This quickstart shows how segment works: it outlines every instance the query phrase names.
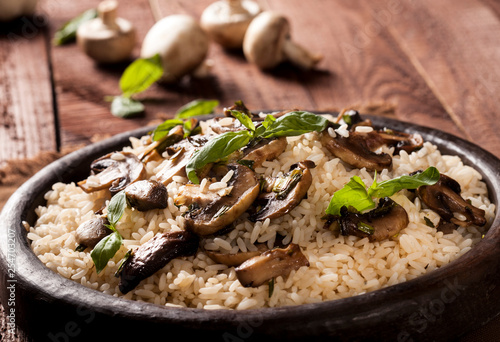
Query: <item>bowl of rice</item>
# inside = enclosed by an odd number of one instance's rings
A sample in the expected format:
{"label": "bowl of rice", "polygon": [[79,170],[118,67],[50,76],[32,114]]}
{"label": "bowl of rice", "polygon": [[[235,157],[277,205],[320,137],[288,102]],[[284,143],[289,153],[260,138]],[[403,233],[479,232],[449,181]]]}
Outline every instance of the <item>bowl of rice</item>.
{"label": "bowl of rice", "polygon": [[[79,226],[93,217],[110,203],[109,190],[87,192],[80,186],[83,179],[91,187],[90,166],[97,158],[115,153],[142,154],[145,148],[144,140],[155,127],[147,127],[118,135],[70,154],[46,167],[18,189],[5,206],[0,221],[2,300],[7,314],[12,313],[11,321],[35,340],[66,341],[119,338],[127,339],[178,333],[186,337],[238,341],[269,339],[301,340],[306,338],[336,340],[392,340],[405,341],[454,339],[491,320],[500,312],[500,220],[497,209],[500,190],[500,160],[474,144],[438,130],[382,117],[363,115],[377,130],[388,129],[421,136],[423,141],[419,148],[409,152],[385,146],[377,151],[392,156],[392,167],[378,172],[351,166],[331,154],[315,131],[287,137],[283,152],[251,169],[261,177],[278,177],[287,173],[297,162],[307,160],[315,165],[310,170],[312,180],[306,194],[295,206],[279,217],[251,220],[246,212],[231,223],[231,228],[199,236],[199,248],[188,256],[176,257],[124,292],[118,270],[127,253],[151,242],[158,235],[186,230],[189,215],[187,206],[178,205],[176,199],[190,181],[186,174],[174,175],[165,186],[168,193],[165,208],[142,211],[128,206],[114,227],[123,239],[115,254],[106,259],[102,269],[97,270],[89,248],[78,249],[76,233]],[[434,168],[459,183],[463,200],[484,212],[485,225],[459,224],[452,229],[439,229],[442,218],[408,190],[399,191],[389,197],[407,212],[408,221],[404,228],[386,239],[374,240],[368,235],[345,235],[325,225],[325,212],[333,195],[356,176],[368,187],[375,180],[382,182],[429,168]],[[212,256],[255,252],[258,245],[269,251],[278,246],[297,245],[307,262],[256,286],[244,284],[238,273],[239,267],[219,262]],[[160,157],[143,161],[146,180],[160,180],[159,173],[168,161]],[[232,173],[209,184],[201,180],[199,186],[226,197],[231,191],[228,186]],[[224,126],[224,118],[207,116],[199,120],[202,134],[210,134],[215,124]],[[344,134],[345,127],[337,125],[331,136]],[[337,116],[316,112],[332,122]]]}

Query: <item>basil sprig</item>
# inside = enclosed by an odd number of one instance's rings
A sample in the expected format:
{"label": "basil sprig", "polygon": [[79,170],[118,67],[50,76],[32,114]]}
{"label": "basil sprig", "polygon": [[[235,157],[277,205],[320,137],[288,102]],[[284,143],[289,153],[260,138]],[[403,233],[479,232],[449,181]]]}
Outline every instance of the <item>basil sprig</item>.
{"label": "basil sprig", "polygon": [[91,252],[91,257],[96,267],[97,273],[100,273],[106,266],[109,260],[114,257],[114,256],[121,247],[123,240],[122,235],[116,230],[116,225],[121,218],[127,206],[126,194],[123,189],[112,197],[108,205],[108,210],[107,217],[110,225],[105,225],[113,232],[101,240],[98,243]]}
{"label": "basil sprig", "polygon": [[376,204],[373,198],[379,198],[388,197],[403,189],[415,189],[424,185],[434,185],[439,179],[440,175],[438,170],[434,167],[428,167],[425,171],[409,176],[404,175],[396,178],[378,183],[375,178],[372,184],[368,189],[360,177],[356,176],[351,177],[350,181],[341,189],[335,192],[326,211],[327,214],[334,215],[340,215],[340,210],[343,206],[352,207],[361,212],[365,210],[374,208]]}
{"label": "basil sprig", "polygon": [[63,45],[75,41],[76,37],[76,33],[79,26],[83,23],[92,19],[96,18],[98,14],[96,9],[89,9],[76,17],[67,22],[60,28],[56,32],[53,39],[53,44],[57,46]]}
{"label": "basil sprig", "polygon": [[113,98],[111,106],[111,113],[116,116],[123,118],[129,118],[143,112],[145,108],[141,102],[133,99],[133,96],[142,92],[149,88],[154,83],[160,79],[163,74],[163,69],[160,56],[157,54],[149,58],[141,58],[137,59],[126,68],[121,77],[119,83],[122,94]]}
{"label": "basil sprig", "polygon": [[327,128],[328,120],[318,115],[309,112],[301,111],[296,111],[288,113],[276,119],[272,115],[268,115],[261,126],[256,127],[249,116],[245,113],[234,110],[230,110],[231,115],[238,119],[248,130],[233,132],[227,132],[219,135],[213,138],[199,150],[195,152],[189,161],[186,166],[186,172],[190,181],[199,185],[199,180],[197,176],[196,171],[208,164],[222,159],[245,146],[256,139],[281,137],[290,136],[295,136],[314,131],[320,132]]}
{"label": "basil sprig", "polygon": [[174,118],[181,119],[185,119],[207,114],[212,114],[215,108],[219,105],[219,101],[215,100],[210,100],[196,99],[186,104],[179,109],[176,114]]}
{"label": "basil sprig", "polygon": [[178,109],[173,119],[167,120],[158,126],[156,128],[153,132],[153,140],[158,141],[163,139],[169,133],[171,129],[179,125],[183,125],[186,137],[193,133],[193,122],[190,120],[185,120],[198,116],[208,114],[212,114],[215,108],[219,105],[219,101],[215,100],[208,100],[198,99],[190,102]]}

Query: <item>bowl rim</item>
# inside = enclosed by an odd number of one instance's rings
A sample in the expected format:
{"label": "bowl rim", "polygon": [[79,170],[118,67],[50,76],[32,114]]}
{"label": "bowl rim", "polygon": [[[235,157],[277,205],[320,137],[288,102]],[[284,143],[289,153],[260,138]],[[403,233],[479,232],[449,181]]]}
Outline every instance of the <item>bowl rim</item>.
{"label": "bowl rim", "polygon": [[[62,178],[61,170],[75,164],[89,155],[102,154],[102,150],[109,150],[127,143],[130,136],[141,136],[152,130],[154,126],[145,127],[122,133],[104,141],[93,144],[71,153],[48,165],[23,184],[11,197],[6,204],[0,216],[0,265],[5,271],[8,267],[9,248],[6,242],[13,229],[16,235],[16,280],[26,289],[38,293],[37,298],[48,302],[61,301],[69,306],[75,303],[107,315],[130,317],[138,320],[153,319],[158,322],[167,322],[187,327],[199,323],[207,329],[218,329],[226,324],[233,326],[242,322],[280,322],[288,319],[292,321],[314,314],[329,315],[340,312],[356,316],[360,322],[372,319],[375,312],[382,307],[388,298],[403,298],[413,293],[415,288],[423,284],[430,288],[447,281],[451,282],[465,272],[460,265],[468,265],[469,270],[474,270],[480,263],[498,256],[497,249],[491,246],[500,245],[500,215],[498,211],[498,197],[500,193],[500,159],[475,144],[445,132],[431,128],[380,116],[362,115],[372,121],[375,127],[386,126],[400,131],[421,133],[425,141],[433,142],[444,154],[453,153],[460,156],[466,165],[471,165],[483,175],[483,180],[487,183],[490,199],[496,206],[495,218],[484,238],[465,254],[448,264],[414,279],[366,293],[346,298],[293,306],[240,310],[223,309],[213,310],[190,308],[167,307],[110,296],[99,291],[88,288],[72,280],[65,278],[46,267],[36,256],[29,246],[26,231],[22,224],[28,215],[27,211],[33,204],[35,195],[43,197],[43,184],[50,180],[58,180]],[[408,297],[408,301],[394,302],[386,311],[384,317],[396,316],[396,311],[419,303]],[[370,303],[369,307],[360,310],[358,306]],[[337,317],[332,319],[340,324],[343,318]],[[331,114],[331,112],[310,111],[319,114]],[[463,156],[464,149],[472,153],[468,156]],[[436,289],[427,291],[436,294]],[[202,119],[213,117],[208,115]],[[500,305],[496,311],[500,312]],[[488,321],[493,317],[486,317]]]}

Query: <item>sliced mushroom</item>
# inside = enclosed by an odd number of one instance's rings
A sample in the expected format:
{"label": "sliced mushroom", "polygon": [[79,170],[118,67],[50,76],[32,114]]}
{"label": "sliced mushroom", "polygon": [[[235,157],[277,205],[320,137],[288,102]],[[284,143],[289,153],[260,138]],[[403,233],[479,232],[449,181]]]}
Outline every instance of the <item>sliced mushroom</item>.
{"label": "sliced mushroom", "polygon": [[[92,174],[88,179],[78,182],[78,184],[84,191],[88,193],[104,189],[109,189],[111,193],[115,193],[121,191],[128,185],[138,180],[146,178],[146,171],[144,165],[133,153],[127,152],[113,152],[115,153],[110,153],[92,162],[91,167]],[[92,177],[91,181],[88,180]]]}
{"label": "sliced mushroom", "polygon": [[109,224],[107,218],[103,217],[97,217],[81,223],[76,231],[76,241],[78,244],[78,250],[83,250],[87,247],[93,248],[102,239],[113,232],[105,226]]}
{"label": "sliced mushroom", "polygon": [[178,125],[171,129],[168,134],[163,137],[163,138],[156,141],[152,141],[152,138],[148,139],[149,140],[149,145],[142,153],[138,155],[138,158],[142,160],[148,156],[155,152],[159,154],[163,152],[166,148],[175,144],[183,140],[184,136],[184,131],[182,125]]}
{"label": "sliced mushroom", "polygon": [[141,180],[130,185],[125,188],[125,193],[128,203],[133,207],[140,211],[146,211],[154,209],[163,209],[167,207],[168,193],[166,188],[163,184],[156,181],[148,180]]}
{"label": "sliced mushroom", "polygon": [[119,274],[121,278],[119,284],[120,291],[125,294],[133,289],[143,280],[149,277],[162,268],[175,258],[182,257],[186,257],[195,255],[198,249],[199,240],[198,236],[187,231],[177,231],[158,234],[135,250],[129,258],[125,261]]}
{"label": "sliced mushroom", "polygon": [[364,214],[349,211],[345,206],[341,210],[341,215],[339,219],[340,231],[341,235],[353,235],[363,238],[368,237],[370,241],[381,241],[396,235],[403,229],[407,227],[409,220],[406,210],[390,198],[386,197],[379,200],[377,208]]}
{"label": "sliced mushroom", "polygon": [[390,129],[385,128],[384,130],[377,132],[383,140],[386,145],[390,146],[394,146],[395,148],[394,154],[398,155],[400,151],[403,150],[409,153],[421,148],[423,145],[423,139],[421,135],[417,133],[411,134],[397,131]]}
{"label": "sliced mushroom", "polygon": [[264,252],[268,250],[267,246],[264,244],[256,244],[257,250],[255,251],[251,251],[235,253],[222,253],[206,250],[204,251],[207,256],[217,263],[223,264],[229,266],[229,267],[238,266],[247,260],[253,257],[260,255]]}
{"label": "sliced mushroom", "polygon": [[299,204],[306,195],[309,188],[312,183],[312,177],[310,169],[314,168],[315,164],[312,161],[306,160],[291,166],[290,171],[285,175],[266,181],[263,187],[262,193],[259,197],[257,204],[261,204],[261,208],[255,213],[248,218],[253,221],[261,221],[268,218],[272,219],[280,217],[288,213]]}
{"label": "sliced mushroom", "polygon": [[303,266],[309,266],[309,262],[302,252],[298,245],[292,243],[286,248],[276,248],[269,251],[265,252],[258,256],[248,259],[235,269],[237,277],[241,284],[246,287],[257,287],[263,284],[270,279],[280,276],[286,276],[293,270],[297,270]]}
{"label": "sliced mushroom", "polygon": [[263,139],[253,146],[249,146],[243,149],[243,155],[242,160],[251,161],[252,167],[254,169],[262,166],[263,162],[272,160],[278,157],[285,151],[287,144],[286,136],[274,139]]}
{"label": "sliced mushroom", "polygon": [[[422,186],[417,189],[417,194],[424,204],[441,216],[444,220],[460,225],[464,225],[473,224],[477,226],[482,226],[486,224],[485,211],[474,206],[461,197],[461,188],[458,182],[451,178],[443,174],[441,174],[438,182],[431,186]],[[455,214],[461,214],[466,220],[460,220],[455,218]]]}
{"label": "sliced mushroom", "polygon": [[367,142],[367,135],[364,133],[350,132],[348,137],[344,137],[337,134],[333,138],[329,133],[327,129],[321,133],[321,142],[334,156],[339,158],[346,163],[357,168],[365,168],[371,171],[381,171],[390,168],[392,164],[392,157],[386,153],[376,153],[371,150]]}
{"label": "sliced mushroom", "polygon": [[167,185],[172,182],[174,176],[179,176],[186,177],[185,167],[189,161],[194,152],[208,141],[209,137],[202,135],[198,135],[196,136],[185,139],[167,148],[167,151],[172,154],[164,164],[161,169],[156,175],[157,180],[165,185]]}
{"label": "sliced mushroom", "polygon": [[376,130],[373,128],[371,120],[362,118],[358,111],[352,110],[339,112],[336,123],[342,124],[347,124],[351,132],[363,133],[367,146],[370,151],[374,151],[383,145],[391,146],[395,147],[394,154],[398,155],[401,150],[405,150],[408,154],[424,146],[423,145],[423,139],[421,135],[417,133],[412,134],[398,131],[387,128],[380,130]]}
{"label": "sliced mushroom", "polygon": [[[240,121],[233,118],[222,117],[218,117],[216,118],[215,118],[213,123],[210,127],[212,131],[218,134],[222,134],[228,132],[233,132],[240,131],[246,129],[246,128]],[[227,124],[221,124],[221,122],[225,122]],[[227,121],[231,120],[231,122],[230,123]]]}
{"label": "sliced mushroom", "polygon": [[230,194],[226,196],[221,196],[217,193],[202,193],[199,185],[191,184],[185,185],[174,200],[177,205],[184,205],[189,207],[190,209],[185,216],[186,222],[186,229],[200,235],[208,235],[213,234],[233,222],[238,218],[247,210],[257,197],[259,193],[259,182],[254,173],[250,168],[236,163],[215,167],[226,171],[217,171],[225,175],[229,170],[233,170],[233,175],[227,186],[232,188]]}

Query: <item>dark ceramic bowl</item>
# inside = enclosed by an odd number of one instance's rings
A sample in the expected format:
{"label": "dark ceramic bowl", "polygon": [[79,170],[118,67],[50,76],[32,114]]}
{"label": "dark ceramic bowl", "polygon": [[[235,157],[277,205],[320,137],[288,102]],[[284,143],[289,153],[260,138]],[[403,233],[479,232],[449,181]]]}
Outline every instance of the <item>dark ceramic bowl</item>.
{"label": "dark ceramic bowl", "polygon": [[[346,299],[297,306],[240,311],[230,310],[208,310],[184,308],[170,308],[112,297],[70,281],[48,269],[39,261],[30,248],[22,221],[26,221],[33,225],[36,219],[34,208],[44,203],[43,195],[56,182],[79,181],[87,176],[91,161],[104,154],[121,148],[128,143],[128,136],[142,136],[152,128],[145,128],[122,134],[72,153],[49,165],[20,187],[5,206],[0,219],[0,238],[1,296],[8,315],[13,310],[16,324],[36,341],[108,341],[119,338],[129,341],[151,336],[164,340],[172,338],[202,338],[206,340],[240,341],[270,339],[297,340],[345,340],[436,341],[451,340],[493,319],[500,311],[500,218],[498,212],[492,225],[485,237],[468,253],[446,266],[410,281]],[[397,130],[421,133],[425,140],[433,142],[445,153],[460,156],[466,164],[471,165],[481,172],[488,186],[492,202],[497,205],[500,192],[500,160],[482,149],[466,141],[436,130],[379,117],[371,117],[376,127],[388,126]]]}

